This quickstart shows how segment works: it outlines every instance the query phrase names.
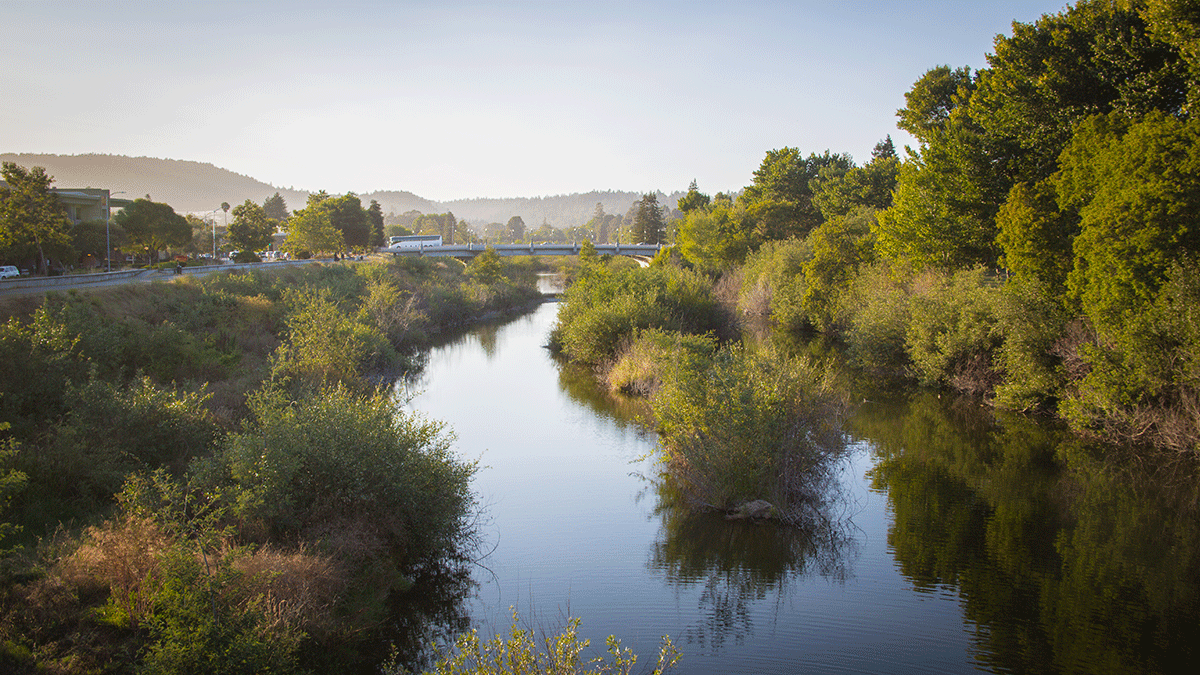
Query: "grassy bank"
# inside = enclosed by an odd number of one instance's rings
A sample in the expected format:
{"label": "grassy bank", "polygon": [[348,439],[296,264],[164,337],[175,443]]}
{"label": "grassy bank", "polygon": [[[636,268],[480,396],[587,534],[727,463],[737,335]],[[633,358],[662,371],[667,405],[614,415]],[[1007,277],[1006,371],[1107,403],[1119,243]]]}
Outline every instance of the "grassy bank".
{"label": "grassy bank", "polygon": [[476,507],[468,486],[475,467],[452,453],[453,434],[438,423],[402,411],[390,393],[374,385],[410,368],[412,355],[432,336],[486,315],[516,311],[537,301],[531,275],[519,263],[483,273],[459,263],[402,258],[388,264],[310,265],[272,272],[248,271],[173,282],[50,295],[37,304],[23,298],[5,305],[6,321],[0,327],[0,407],[0,517],[8,526],[1,547],[23,546],[1,559],[0,578],[0,670],[14,673],[373,672],[385,656],[388,604],[427,569],[462,566]]}

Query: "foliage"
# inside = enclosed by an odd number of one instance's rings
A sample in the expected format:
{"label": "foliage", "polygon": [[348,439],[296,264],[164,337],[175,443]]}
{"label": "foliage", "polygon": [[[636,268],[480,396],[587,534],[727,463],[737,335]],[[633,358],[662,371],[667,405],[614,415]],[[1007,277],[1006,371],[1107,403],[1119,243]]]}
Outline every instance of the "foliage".
{"label": "foliage", "polygon": [[148,265],[155,260],[160,250],[186,246],[192,241],[192,229],[185,217],[177,214],[169,204],[153,202],[147,199],[138,199],[113,216],[113,220],[125,233],[128,240],[124,250],[136,256],[146,253]]}
{"label": "foliage", "polygon": [[263,208],[247,199],[244,203],[233,208],[234,221],[228,227],[227,235],[229,242],[241,252],[253,253],[266,249],[271,242],[277,226],[277,222],[269,218]]}
{"label": "foliage", "polygon": [[297,257],[307,253],[328,253],[343,250],[347,244],[342,233],[334,227],[330,214],[310,199],[309,205],[304,209],[296,210],[288,221],[288,234],[282,245],[281,249]]}
{"label": "foliage", "polygon": [[664,371],[678,366],[680,352],[710,357],[717,348],[717,343],[711,335],[688,335],[656,329],[639,330],[627,344],[620,349],[612,366],[604,376],[611,391],[651,397],[659,388],[664,376]]}
{"label": "foliage", "polygon": [[994,350],[999,346],[1000,336],[997,325],[998,289],[988,285],[984,270],[978,268],[944,277],[927,274],[918,279],[909,304],[909,320],[906,333],[906,346],[918,381],[925,385],[946,385],[965,392],[980,394],[989,392],[998,379],[992,360]]}
{"label": "foliage", "polygon": [[219,456],[232,484],[235,514],[243,521],[243,531],[257,521],[273,536],[302,536],[314,540],[327,536],[360,537],[359,546],[377,548],[376,555],[389,554],[397,565],[441,553],[459,541],[473,502],[468,485],[476,465],[455,460],[451,451],[452,438],[441,425],[398,410],[395,401],[383,394],[360,394],[338,385],[291,402],[278,390],[266,389],[251,402],[256,422],[244,433],[232,436]]}
{"label": "foliage", "polygon": [[66,256],[70,249],[69,222],[56,194],[49,188],[54,179],[47,175],[44,168],[37,167],[27,170],[12,162],[4,161],[1,174],[6,187],[0,187],[0,259],[11,260],[30,257],[36,253],[38,272],[46,274],[46,255]]}
{"label": "foliage", "polygon": [[1020,411],[1051,410],[1066,386],[1066,375],[1062,356],[1057,353],[1066,334],[1072,314],[1065,308],[1056,289],[1035,276],[1010,278],[997,300],[997,325],[1003,341],[996,355],[995,365],[1004,373],[1004,380],[996,386],[994,404],[1000,408]]}
{"label": "foliage", "polygon": [[[20,492],[26,485],[28,481],[27,475],[12,466],[12,462],[20,450],[20,445],[13,437],[6,437],[0,438],[0,517],[4,517],[12,497]],[[8,535],[19,532],[22,528],[18,525],[0,520],[0,545]],[[7,432],[9,427],[8,423],[0,423],[0,433]],[[0,547],[0,557],[11,551]]]}
{"label": "foliage", "polygon": [[896,276],[886,263],[876,263],[862,268],[839,298],[840,313],[848,317],[848,325],[843,336],[847,346],[850,363],[878,387],[902,383],[910,374],[908,353],[906,347],[906,336],[910,315],[909,311],[910,293],[907,277]]}
{"label": "foliage", "polygon": [[1062,159],[1062,176],[1059,185],[1061,203],[1079,206],[1080,232],[1074,243],[1075,266],[1068,281],[1069,288],[1093,323],[1105,334],[1113,334],[1130,315],[1136,315],[1152,304],[1170,263],[1182,255],[1200,251],[1200,229],[1195,226],[1194,215],[1200,208],[1200,122],[1182,122],[1170,116],[1153,114],[1121,134],[1120,127],[1102,118],[1083,123]]}
{"label": "foliage", "polygon": [[753,224],[744,211],[727,201],[717,201],[710,206],[706,204],[693,206],[688,209],[677,237],[677,243],[685,259],[702,271],[714,273],[729,269],[743,262],[750,249]]}
{"label": "foliage", "polygon": [[285,223],[289,218],[289,213],[286,202],[279,192],[275,192],[272,196],[265,199],[262,206],[263,211],[267,218],[272,219],[280,223]]}
{"label": "foliage", "polygon": [[810,325],[801,304],[807,290],[807,281],[803,273],[804,268],[813,257],[808,242],[794,239],[786,241],[768,242],[748,258],[743,269],[742,284],[738,300],[738,308],[745,314],[760,317],[768,317],[777,325],[790,330],[800,330]]}
{"label": "foliage", "polygon": [[806,319],[822,331],[831,331],[846,320],[839,312],[839,296],[852,280],[861,265],[871,262],[874,256],[873,239],[870,229],[875,213],[868,207],[861,207],[853,214],[833,217],[810,232],[807,243],[811,251],[811,258],[804,262],[802,272],[806,285],[800,304]]}
{"label": "foliage", "polygon": [[494,284],[502,278],[502,266],[500,258],[493,247],[487,247],[485,251],[474,258],[468,267],[467,273],[478,282],[484,284]]}
{"label": "foliage", "polygon": [[732,342],[708,357],[701,352],[679,350],[674,353],[675,364],[662,372],[663,383],[651,402],[670,470],[681,480],[692,499],[716,509],[730,510],[746,502],[762,499],[771,503],[785,522],[803,523],[809,507],[820,502],[829,459],[842,447],[841,421],[845,413],[845,399],[826,369],[805,359],[789,358],[772,346],[751,350]]}
{"label": "foliage", "polygon": [[1073,212],[1059,210],[1054,182],[1048,180],[1035,184],[1021,183],[1015,184],[997,215],[997,243],[1003,252],[1000,263],[1016,277],[1027,279],[1034,283],[1043,282],[1058,290],[1063,288],[1072,266],[1072,244],[1079,230],[1078,217]]}
{"label": "foliage", "polygon": [[354,382],[373,369],[389,366],[397,361],[395,350],[378,329],[362,321],[356,313],[347,312],[334,301],[327,289],[312,291],[298,291],[286,294],[290,310],[287,322],[287,337],[273,358],[272,378],[291,382],[294,387],[309,388],[345,381]]}
{"label": "foliage", "polygon": [[635,206],[633,220],[630,226],[629,234],[634,243],[649,244],[658,244],[666,242],[666,224],[662,208],[658,205],[657,194],[647,192]]}
{"label": "foliage", "polygon": [[672,265],[613,270],[598,268],[594,274],[584,275],[568,289],[550,343],[572,359],[584,363],[597,364],[614,357],[620,344],[640,328],[660,328],[688,333],[703,333],[722,330],[725,326],[722,314],[711,294],[708,280],[702,275]]}
{"label": "foliage", "polygon": [[805,159],[798,148],[787,147],[769,151],[760,166],[754,173],[754,182],[744,190],[737,201],[755,223],[755,235],[759,242],[804,236],[823,220],[819,209],[813,202],[813,187],[820,182],[822,170],[829,176],[845,173],[852,165],[850,157],[844,154],[835,155],[827,151],[820,155],[812,153]]}
{"label": "foliage", "polygon": [[[622,649],[619,640],[610,635],[606,641],[608,656],[585,659],[583,655],[591,641],[578,638],[579,618],[570,618],[562,632],[555,635],[547,635],[539,647],[533,631],[520,628],[518,617],[514,611],[513,624],[507,637],[499,635],[490,640],[481,640],[476,630],[463,634],[456,640],[451,653],[440,658],[425,675],[631,675],[638,658],[628,649]],[[649,671],[653,675],[660,675],[676,666],[680,655],[668,637],[663,637],[656,667]],[[398,675],[407,672],[394,664],[384,669],[385,674]]]}

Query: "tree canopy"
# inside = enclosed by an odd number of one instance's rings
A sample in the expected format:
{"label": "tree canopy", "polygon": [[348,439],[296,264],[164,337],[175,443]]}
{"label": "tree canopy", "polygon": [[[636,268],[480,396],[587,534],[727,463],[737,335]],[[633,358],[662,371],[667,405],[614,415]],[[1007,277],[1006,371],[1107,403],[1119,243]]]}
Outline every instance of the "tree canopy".
{"label": "tree canopy", "polygon": [[256,252],[264,249],[271,244],[273,236],[277,228],[277,221],[267,216],[264,208],[247,199],[244,203],[232,209],[234,220],[229,226],[227,236],[232,245],[243,251]]}
{"label": "tree canopy", "polygon": [[184,216],[177,214],[171,206],[146,199],[137,199],[113,217],[113,221],[124,230],[128,241],[123,250],[136,256],[145,254],[149,265],[156,259],[159,251],[176,247],[185,247],[192,241],[192,228]]}
{"label": "tree canopy", "polygon": [[7,187],[0,188],[0,256],[7,260],[26,259],[36,254],[39,273],[46,273],[46,255],[64,256],[71,250],[69,229],[70,223],[57,196],[50,188],[54,178],[47,175],[41,166],[28,170],[12,162],[3,162],[2,174]]}

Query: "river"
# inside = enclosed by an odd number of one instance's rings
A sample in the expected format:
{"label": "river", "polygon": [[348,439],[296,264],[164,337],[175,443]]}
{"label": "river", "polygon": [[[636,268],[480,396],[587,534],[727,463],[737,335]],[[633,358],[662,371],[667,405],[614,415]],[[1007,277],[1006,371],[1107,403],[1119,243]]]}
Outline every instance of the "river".
{"label": "river", "polygon": [[1056,429],[1018,417],[996,418],[977,404],[924,395],[899,403],[862,402],[847,427],[851,443],[842,464],[830,527],[816,533],[681,511],[656,476],[655,437],[632,420],[638,407],[597,392],[589,373],[558,363],[543,347],[559,306],[548,302],[527,316],[477,329],[431,351],[421,377],[407,384],[413,409],[450,425],[463,457],[481,462],[474,484],[484,515],[479,525],[485,548],[473,568],[474,589],[461,600],[461,611],[485,637],[508,630],[513,609],[535,630],[556,629],[570,616],[581,617],[580,633],[600,649],[610,633],[651,663],[662,635],[669,635],[683,654],[678,673],[731,673],[1192,672],[1200,638],[1200,534],[1195,467],[1185,462],[1148,466],[1145,461],[1110,461]]}

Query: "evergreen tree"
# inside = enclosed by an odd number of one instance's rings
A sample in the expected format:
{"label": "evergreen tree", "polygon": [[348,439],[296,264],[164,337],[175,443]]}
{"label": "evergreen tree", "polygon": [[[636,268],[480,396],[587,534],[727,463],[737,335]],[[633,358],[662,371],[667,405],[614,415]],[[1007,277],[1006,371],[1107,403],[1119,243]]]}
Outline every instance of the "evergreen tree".
{"label": "evergreen tree", "polygon": [[374,247],[384,247],[386,240],[384,229],[384,217],[382,213],[381,206],[376,200],[372,199],[369,207],[367,211],[367,218],[370,229],[370,245]]}
{"label": "evergreen tree", "polygon": [[290,215],[285,201],[278,191],[272,196],[267,198],[263,204],[263,209],[266,217],[273,219],[282,224],[286,222]]}

